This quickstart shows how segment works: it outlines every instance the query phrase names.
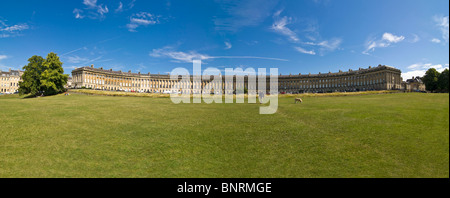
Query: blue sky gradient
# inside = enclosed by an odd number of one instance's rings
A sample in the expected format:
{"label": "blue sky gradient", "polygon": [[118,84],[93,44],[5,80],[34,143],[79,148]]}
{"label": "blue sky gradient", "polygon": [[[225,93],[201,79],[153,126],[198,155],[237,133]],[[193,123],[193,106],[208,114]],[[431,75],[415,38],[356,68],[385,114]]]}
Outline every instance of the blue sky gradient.
{"label": "blue sky gradient", "polygon": [[381,64],[390,65],[402,70],[404,78],[422,74],[431,67],[441,70],[449,67],[449,0],[303,0],[243,0],[239,1],[223,0],[162,0],[158,1],[130,0],[98,0],[42,1],[16,0],[14,1],[1,1],[0,12],[0,69],[5,71],[9,68],[18,69],[27,64],[27,59],[34,55],[46,56],[48,52],[55,52],[60,56],[67,74],[74,68],[93,64],[97,67],[108,69],[137,72],[166,73],[177,67],[184,67],[192,70],[191,59],[203,59],[203,67],[232,68],[264,68],[278,67],[281,74],[332,72]]}

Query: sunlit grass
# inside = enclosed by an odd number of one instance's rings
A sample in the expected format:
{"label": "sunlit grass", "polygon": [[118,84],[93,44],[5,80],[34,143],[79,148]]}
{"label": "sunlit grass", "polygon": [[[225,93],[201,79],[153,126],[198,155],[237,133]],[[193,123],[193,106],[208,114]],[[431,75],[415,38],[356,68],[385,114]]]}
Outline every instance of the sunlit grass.
{"label": "sunlit grass", "polygon": [[304,104],[294,104],[294,96],[280,96],[278,113],[271,115],[258,115],[260,104],[173,104],[169,98],[88,96],[76,94],[28,99],[21,99],[16,96],[0,96],[0,177],[445,177],[449,177],[449,94],[376,94],[341,97],[303,97]]}

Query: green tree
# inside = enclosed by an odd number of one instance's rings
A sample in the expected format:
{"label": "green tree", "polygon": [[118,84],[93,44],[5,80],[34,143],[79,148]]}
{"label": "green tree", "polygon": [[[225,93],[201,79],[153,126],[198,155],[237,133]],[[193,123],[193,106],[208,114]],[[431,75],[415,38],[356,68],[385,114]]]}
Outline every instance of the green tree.
{"label": "green tree", "polygon": [[43,68],[42,64],[44,63],[45,59],[44,59],[40,56],[34,56],[28,59],[29,64],[23,67],[24,72],[22,76],[22,80],[19,84],[19,94],[22,95],[27,94],[38,95],[41,90],[40,87],[40,77],[43,70]]}
{"label": "green tree", "polygon": [[434,68],[430,68],[426,73],[424,77],[423,76],[423,81],[426,87],[426,90],[429,91],[433,92],[437,90],[438,88],[438,80],[440,73]]}
{"label": "green tree", "polygon": [[23,67],[24,71],[22,78],[22,82],[19,83],[19,94],[23,95],[26,94],[30,94],[36,96],[42,93],[46,95],[52,95],[57,94],[63,92],[68,79],[68,75],[63,74],[64,72],[62,67],[62,63],[59,58],[54,52],[48,54],[47,59],[44,59],[40,56],[34,56],[29,59],[28,58],[29,64]]}
{"label": "green tree", "polygon": [[69,76],[64,74],[64,71],[62,67],[63,63],[61,62],[59,58],[56,54],[52,52],[52,53],[48,54],[47,58],[43,64],[44,71],[41,75],[40,81],[41,83],[41,90],[45,92],[43,93],[46,95],[52,95],[60,93],[64,91],[65,89],[64,87],[67,83],[68,77]]}
{"label": "green tree", "polygon": [[446,69],[439,75],[438,80],[438,88],[443,92],[447,92],[448,94],[449,90],[449,71],[450,70]]}

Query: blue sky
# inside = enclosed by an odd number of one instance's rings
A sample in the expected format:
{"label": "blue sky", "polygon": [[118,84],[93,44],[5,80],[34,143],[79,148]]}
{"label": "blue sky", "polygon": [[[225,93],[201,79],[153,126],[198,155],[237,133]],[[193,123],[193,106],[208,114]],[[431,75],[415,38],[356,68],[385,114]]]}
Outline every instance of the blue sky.
{"label": "blue sky", "polygon": [[332,72],[384,64],[393,66],[402,70],[404,78],[409,78],[413,75],[422,75],[427,69],[432,67],[442,70],[449,67],[449,1],[445,0],[301,0],[249,0],[245,1],[217,0],[81,0],[59,1],[42,0],[38,1],[24,0],[14,1],[1,1],[0,12],[0,70],[6,70],[10,68],[17,69],[27,64],[27,59],[34,55],[46,56],[49,52],[56,52],[64,63],[65,72],[70,73],[73,68],[90,65],[107,69],[138,72],[167,73],[178,67],[184,67],[192,70],[192,59],[203,59],[203,67],[232,68],[270,68],[277,67],[282,74]]}

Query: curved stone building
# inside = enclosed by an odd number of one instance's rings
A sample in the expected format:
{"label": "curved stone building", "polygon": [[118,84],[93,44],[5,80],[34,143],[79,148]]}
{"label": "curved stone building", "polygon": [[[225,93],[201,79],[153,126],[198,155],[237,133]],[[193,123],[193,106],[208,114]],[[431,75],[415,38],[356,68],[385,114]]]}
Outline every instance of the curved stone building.
{"label": "curved stone building", "polygon": [[0,69],[0,93],[14,93],[18,92],[19,86],[19,82],[21,81],[21,77],[23,73],[23,71],[17,70],[13,70],[9,69],[9,71],[1,71]]}
{"label": "curved stone building", "polygon": [[401,71],[393,67],[382,65],[377,66],[379,67],[370,67],[367,69],[351,70],[344,72],[340,71],[336,73],[325,73],[302,75],[301,74],[295,75],[280,75],[279,80],[279,91],[297,93],[310,92],[314,93],[321,92],[341,92],[348,91],[346,92],[373,90],[397,90],[401,89],[402,78],[401,77]]}
{"label": "curved stone building", "polygon": [[[294,93],[311,93],[355,91],[378,90],[398,90],[402,88],[401,71],[393,67],[382,65],[376,67],[370,67],[366,69],[350,70],[345,72],[310,74],[304,75],[300,74],[296,75],[279,75],[278,82],[278,88],[279,92]],[[72,86],[75,88],[87,88],[103,90],[120,91],[132,91],[141,92],[162,93],[170,91],[177,82],[177,80],[170,80],[170,75],[132,73],[131,71],[126,72],[109,70],[105,70],[102,68],[96,68],[92,65],[89,67],[84,67],[78,68],[72,71]],[[181,92],[185,92],[190,89],[194,93],[201,93],[201,90],[208,84],[210,80],[202,80],[201,83],[192,83],[194,78],[190,75],[191,83],[182,84],[180,90],[185,90]],[[216,90],[225,90],[225,77],[222,75],[222,82],[211,85]],[[237,84],[235,80],[232,87],[241,86],[248,88],[247,77],[243,85]],[[269,77],[267,77],[267,89],[269,86]]]}

